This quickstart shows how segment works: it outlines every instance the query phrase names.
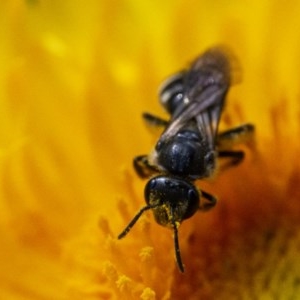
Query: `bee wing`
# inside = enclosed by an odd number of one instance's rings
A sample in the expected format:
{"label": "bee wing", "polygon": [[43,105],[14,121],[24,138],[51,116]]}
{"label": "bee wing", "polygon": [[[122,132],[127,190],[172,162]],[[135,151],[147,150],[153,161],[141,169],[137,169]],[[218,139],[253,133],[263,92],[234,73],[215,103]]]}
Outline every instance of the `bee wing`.
{"label": "bee wing", "polygon": [[184,98],[181,105],[180,105],[173,114],[169,125],[164,132],[161,137],[162,140],[167,139],[173,135],[190,121],[194,119],[197,121],[200,132],[204,132],[205,136],[212,132],[212,137],[214,138],[217,128],[225,97],[230,84],[230,62],[227,54],[228,53],[219,48],[212,48],[196,59],[189,70],[185,73],[183,85],[184,85]]}
{"label": "bee wing", "polygon": [[222,110],[222,106],[217,106],[217,105],[212,107],[205,110],[197,116],[194,118],[196,118],[197,126],[201,136],[206,140],[207,140],[212,149],[214,148],[216,136],[217,136],[218,126]]}
{"label": "bee wing", "polygon": [[226,94],[228,88],[226,87],[221,88],[217,85],[212,85],[204,90],[199,94],[197,98],[192,101],[186,100],[187,104],[180,108],[181,110],[177,112],[171,120],[169,125],[161,136],[161,140],[167,139],[175,134],[183,127],[189,122],[194,119],[196,120],[199,130],[203,137],[207,136],[209,141],[213,142],[215,137]]}

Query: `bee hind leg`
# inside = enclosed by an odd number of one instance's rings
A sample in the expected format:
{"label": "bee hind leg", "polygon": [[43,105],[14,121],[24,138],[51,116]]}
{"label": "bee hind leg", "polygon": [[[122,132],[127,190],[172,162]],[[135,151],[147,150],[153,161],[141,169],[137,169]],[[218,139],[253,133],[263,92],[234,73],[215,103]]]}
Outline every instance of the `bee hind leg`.
{"label": "bee hind leg", "polygon": [[247,123],[231,129],[221,132],[217,137],[217,143],[216,141],[217,147],[221,150],[230,149],[236,145],[248,143],[253,141],[253,137],[255,129],[254,125],[249,123]]}
{"label": "bee hind leg", "polygon": [[149,113],[143,113],[142,116],[147,126],[152,127],[162,127],[162,128],[166,127],[169,123],[169,122],[159,117]]}

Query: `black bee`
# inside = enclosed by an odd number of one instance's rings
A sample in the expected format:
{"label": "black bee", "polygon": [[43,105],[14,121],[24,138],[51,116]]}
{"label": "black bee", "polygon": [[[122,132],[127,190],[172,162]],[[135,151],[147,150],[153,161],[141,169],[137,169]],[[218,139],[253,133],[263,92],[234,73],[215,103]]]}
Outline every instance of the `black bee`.
{"label": "black bee", "polygon": [[126,235],[145,211],[152,209],[156,221],[161,225],[172,228],[174,232],[174,239],[176,260],[180,271],[184,273],[184,266],[181,258],[178,237],[178,227],[182,221],[191,217],[199,210],[207,210],[216,205],[216,198],[208,193],[194,186],[195,180],[209,178],[215,172],[217,158],[227,158],[230,165],[235,165],[242,161],[244,155],[244,151],[235,151],[231,149],[232,145],[240,141],[242,137],[249,136],[254,130],[254,126],[250,124],[245,124],[218,134],[218,126],[226,95],[231,84],[232,78],[232,66],[230,57],[227,52],[220,48],[211,48],[196,59],[187,70],[182,71],[169,78],[163,83],[159,94],[161,104],[171,116],[169,122],[148,113],[142,115],[149,125],[161,126],[165,128],[154,149],[150,155],[143,155],[135,157],[133,164],[136,172],[142,178],[150,178],[144,189],[146,205],[135,216],[117,238],[121,239]]}

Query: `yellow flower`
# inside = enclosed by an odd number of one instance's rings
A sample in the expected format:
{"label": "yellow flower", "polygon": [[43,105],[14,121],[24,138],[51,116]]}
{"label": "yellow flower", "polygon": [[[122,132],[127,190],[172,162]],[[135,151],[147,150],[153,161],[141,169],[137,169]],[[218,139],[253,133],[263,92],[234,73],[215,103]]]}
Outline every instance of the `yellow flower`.
{"label": "yellow flower", "polygon": [[[251,1],[95,1],[6,0],[0,2],[0,108],[1,114],[0,139],[1,154],[0,159],[0,227],[1,299],[298,299],[300,284],[299,185],[300,181],[299,150],[299,25],[300,1]],[[250,122],[256,125],[256,148],[246,150],[247,157],[241,165],[219,174],[211,183],[199,182],[199,186],[218,196],[219,202],[215,209],[205,214],[197,214],[182,224],[179,231],[182,255],[187,271],[181,275],[176,267],[171,231],[156,224],[151,213],[145,213],[125,239],[119,241],[115,238],[143,204],[144,182],[138,179],[131,167],[132,157],[149,152],[156,139],[143,127],[140,115],[145,110],[164,116],[156,97],[156,91],[162,79],[178,70],[204,50],[216,44],[227,44],[239,58],[242,68],[243,82],[230,90],[222,126]]]}

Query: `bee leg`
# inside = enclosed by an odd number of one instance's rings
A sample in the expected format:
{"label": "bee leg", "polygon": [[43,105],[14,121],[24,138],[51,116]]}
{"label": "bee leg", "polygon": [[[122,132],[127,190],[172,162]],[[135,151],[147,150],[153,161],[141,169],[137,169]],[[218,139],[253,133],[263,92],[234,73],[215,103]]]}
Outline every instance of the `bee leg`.
{"label": "bee leg", "polygon": [[229,160],[226,164],[222,165],[222,169],[236,165],[240,163],[243,159],[245,155],[243,151],[219,151],[218,153],[218,157],[221,158],[229,158]]}
{"label": "bee leg", "polygon": [[145,179],[143,178],[148,178],[157,172],[156,168],[149,164],[148,157],[147,155],[139,155],[141,156],[136,156],[133,161],[133,165],[136,172],[140,178]]}
{"label": "bee leg", "polygon": [[149,127],[166,127],[169,123],[169,122],[161,118],[156,116],[149,113],[143,113],[142,116],[144,120]]}
{"label": "bee leg", "polygon": [[238,144],[246,143],[252,140],[253,140],[253,134],[255,130],[255,128],[253,124],[248,123],[225,131],[217,135],[217,147],[221,149],[229,149]]}
{"label": "bee leg", "polygon": [[217,201],[217,199],[212,195],[202,190],[201,191],[201,195],[208,201],[206,201],[203,203],[201,203],[199,209],[202,211],[207,211],[214,207],[216,205]]}

